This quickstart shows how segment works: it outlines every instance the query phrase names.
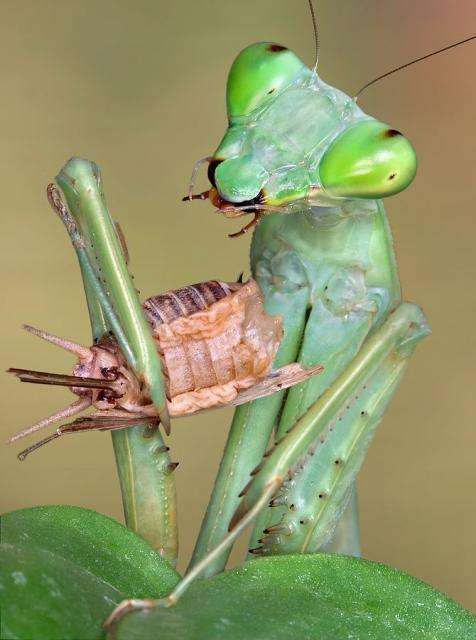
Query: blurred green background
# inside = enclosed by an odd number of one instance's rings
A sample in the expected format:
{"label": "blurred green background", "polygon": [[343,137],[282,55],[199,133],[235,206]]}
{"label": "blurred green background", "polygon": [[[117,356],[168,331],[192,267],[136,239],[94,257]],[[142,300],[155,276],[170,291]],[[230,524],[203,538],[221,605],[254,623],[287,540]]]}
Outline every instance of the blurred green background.
{"label": "blurred green background", "polygon": [[[1,241],[3,312],[1,317],[3,365],[69,372],[73,362],[67,354],[20,331],[23,321],[87,344],[90,340],[87,315],[76,261],[63,228],[46,203],[45,186],[71,155],[82,155],[101,164],[110,209],[125,231],[132,257],[131,269],[144,297],[190,283],[218,277],[233,280],[248,264],[249,237],[230,241],[225,235],[239,226],[216,215],[208,203],[181,203],[194,160],[213,151],[226,126],[224,94],[227,71],[237,51],[255,40],[273,40],[288,45],[311,64],[313,53],[312,28],[304,0],[261,0],[176,2],[156,0],[19,0],[1,0],[0,9],[2,188]],[[419,175],[410,189],[386,202],[395,237],[405,298],[423,305],[434,334],[420,347],[376,439],[359,481],[364,556],[393,565],[425,580],[474,609],[476,597],[476,512],[474,505],[476,431],[474,402],[476,281],[474,194],[475,44],[470,44],[414,67],[371,88],[361,99],[362,108],[405,133],[413,141],[420,159]],[[320,76],[351,94],[371,78],[414,57],[469,35],[476,16],[474,0],[322,1],[318,3],[321,45]],[[121,520],[121,504],[109,434],[86,434],[55,443],[20,464],[14,455],[20,447],[1,447],[2,510],[51,503],[67,503],[92,508]],[[223,446],[231,411],[224,410],[174,422],[171,441],[179,494],[182,569],[190,554]],[[72,400],[66,389],[22,385],[4,374],[2,384],[3,438]],[[246,547],[243,539],[232,557],[236,563]]]}

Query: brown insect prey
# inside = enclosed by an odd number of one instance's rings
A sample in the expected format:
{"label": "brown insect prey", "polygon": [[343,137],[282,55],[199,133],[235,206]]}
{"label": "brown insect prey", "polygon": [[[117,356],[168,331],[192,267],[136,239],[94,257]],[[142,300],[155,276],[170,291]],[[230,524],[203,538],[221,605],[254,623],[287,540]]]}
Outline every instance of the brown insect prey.
{"label": "brown insect prey", "polygon": [[[272,367],[283,333],[281,317],[268,315],[264,308],[262,292],[254,279],[243,284],[214,281],[192,285],[150,298],[143,304],[144,312],[150,324],[163,365],[170,416],[182,416],[226,405],[237,405],[291,386],[322,370],[321,366],[306,369],[296,362],[272,372]],[[68,386],[80,399],[66,408],[11,437],[10,442],[23,437],[57,420],[79,413],[91,405],[98,410],[86,419],[59,428],[56,434],[87,429],[107,429],[131,426],[131,422],[146,418],[157,418],[157,412],[151,401],[149,390],[141,383],[130,368],[115,339],[108,335],[89,349],[34,328],[26,326],[27,330],[76,354],[79,360],[71,376],[15,369],[9,370],[23,381]]]}
{"label": "brown insect prey", "polygon": [[[194,294],[200,303],[205,289],[217,295],[217,290],[228,292],[225,296],[213,302],[210,307],[177,318],[168,323],[161,321],[157,322],[157,315],[153,313],[157,298],[148,300],[144,306],[163,360],[170,400],[170,415],[184,415],[220,404],[227,404],[233,401],[241,390],[248,388],[268,375],[282,336],[282,322],[279,316],[272,317],[265,312],[261,293],[254,279],[242,285],[213,282],[186,288],[173,295],[185,311],[196,305]],[[191,296],[190,308],[181,301],[188,296],[180,296],[184,291]]]}

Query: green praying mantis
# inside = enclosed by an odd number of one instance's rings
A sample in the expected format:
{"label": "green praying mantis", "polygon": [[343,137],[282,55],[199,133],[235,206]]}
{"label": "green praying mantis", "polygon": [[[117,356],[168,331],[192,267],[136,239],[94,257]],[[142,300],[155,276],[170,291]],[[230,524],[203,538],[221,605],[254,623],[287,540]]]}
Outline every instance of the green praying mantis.
{"label": "green praying mantis", "polygon": [[[227,89],[228,130],[214,154],[207,158],[210,190],[195,196],[190,189],[187,199],[209,199],[229,219],[252,213],[253,219],[238,235],[254,227],[251,251],[251,271],[264,294],[267,313],[283,317],[284,334],[273,366],[282,368],[296,361],[309,370],[322,363],[324,372],[236,409],[220,468],[187,575],[165,602],[172,605],[197,576],[206,577],[224,570],[232,542],[250,523],[256,522],[249,549],[252,555],[307,553],[325,550],[359,554],[357,513],[354,483],[375,431],[419,341],[430,333],[423,312],[413,304],[402,302],[392,238],[381,199],[407,188],[416,174],[416,157],[410,142],[396,130],[364,113],[354,99],[325,83],[290,50],[274,43],[259,43],[243,49],[231,67]],[[125,246],[106,206],[98,166],[77,157],[68,162],[56,179],[68,206],[53,187],[48,190],[51,203],[67,228],[80,264],[95,342],[112,334],[140,385],[147,389],[161,424],[169,430],[166,389],[160,358],[127,267]],[[172,564],[177,557],[176,497],[169,452],[154,420],[128,421],[127,417],[112,415],[106,425],[75,420],[70,431],[97,428],[111,429],[120,477],[127,524],[151,542]],[[125,602],[112,619],[132,608],[156,604],[148,601]]]}
{"label": "green praying mantis", "polygon": [[[229,217],[253,212],[255,218],[241,232],[260,221],[254,233],[251,249],[251,270],[264,291],[269,312],[283,314],[286,335],[276,358],[280,365],[296,359],[307,366],[322,362],[325,373],[291,389],[285,397],[277,395],[237,410],[212,498],[199,536],[191,566],[203,559],[221,540],[236,509],[242,516],[253,506],[266,485],[278,475],[283,483],[279,493],[260,514],[250,546],[252,554],[314,552],[328,543],[341,514],[352,497],[352,484],[375,428],[400,379],[413,348],[403,349],[403,343],[414,345],[429,332],[423,313],[414,305],[403,305],[389,227],[380,198],[403,190],[416,174],[416,157],[408,140],[399,132],[365,114],[351,97],[321,81],[315,70],[308,69],[292,51],[272,43],[259,43],[244,50],[233,63],[228,80],[227,101],[230,126],[210,162],[212,187],[206,195]],[[249,484],[249,474],[260,463],[275,424],[277,445]],[[223,569],[227,558],[225,553],[206,568],[208,576]],[[358,553],[357,534],[347,537],[346,550]],[[387,344],[384,358],[371,350],[383,340]],[[311,419],[312,411],[324,411],[316,423]],[[288,215],[265,215],[276,208]],[[394,319],[403,323],[395,334]],[[241,501],[239,492],[249,485]]]}

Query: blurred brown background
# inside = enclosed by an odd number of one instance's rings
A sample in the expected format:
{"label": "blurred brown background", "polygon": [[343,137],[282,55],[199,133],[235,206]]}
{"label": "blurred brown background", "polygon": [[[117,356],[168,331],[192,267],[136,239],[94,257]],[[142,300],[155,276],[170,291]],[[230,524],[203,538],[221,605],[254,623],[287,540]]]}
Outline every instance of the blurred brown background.
{"label": "blurred brown background", "polygon": [[[15,366],[67,372],[73,363],[68,355],[20,331],[22,321],[89,344],[89,328],[76,261],[63,228],[46,205],[45,185],[73,153],[96,160],[101,165],[110,209],[121,222],[132,254],[132,269],[144,297],[186,284],[211,278],[233,279],[248,263],[248,238],[228,240],[225,235],[238,225],[220,218],[207,203],[181,204],[194,160],[212,151],[225,129],[224,91],[228,66],[241,48],[256,40],[273,40],[288,45],[310,63],[313,55],[312,28],[304,0],[199,0],[195,2],[133,0],[2,0],[0,7],[0,123],[2,192],[1,205],[2,367]],[[475,409],[476,218],[474,214],[475,82],[476,44],[469,44],[399,74],[370,89],[361,99],[362,108],[410,136],[420,157],[419,175],[412,188],[386,202],[395,237],[405,298],[423,305],[434,331],[418,351],[376,439],[359,481],[364,556],[399,567],[427,581],[472,608],[476,608]],[[475,0],[323,1],[318,3],[321,45],[320,76],[351,94],[373,77],[401,63],[470,34],[476,19]],[[89,434],[52,444],[22,464],[14,457],[18,447],[1,446],[2,511],[46,503],[68,503],[88,507],[121,519],[121,506],[110,439],[108,434]],[[176,422],[172,437],[173,459],[181,461],[176,475],[180,500],[181,568],[189,557],[218,463],[231,413],[226,410]],[[68,390],[21,385],[4,374],[1,384],[3,421],[2,438],[72,400]],[[232,556],[236,562],[245,548],[244,540]]]}

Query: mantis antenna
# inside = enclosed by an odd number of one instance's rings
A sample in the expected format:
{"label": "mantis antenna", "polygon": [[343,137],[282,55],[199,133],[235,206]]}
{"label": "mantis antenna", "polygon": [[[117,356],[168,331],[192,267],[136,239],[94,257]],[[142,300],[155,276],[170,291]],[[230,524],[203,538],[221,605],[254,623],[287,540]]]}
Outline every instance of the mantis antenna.
{"label": "mantis antenna", "polygon": [[391,70],[375,78],[361,87],[354,97],[356,102],[358,98],[365,90],[379,81],[395,73],[433,56],[451,49],[475,39],[476,35],[473,35],[457,42],[434,51],[410,61]]}
{"label": "mantis antenna", "polygon": [[308,3],[312,21],[314,34],[315,53],[315,57],[314,70],[315,72],[317,70],[319,50],[318,26],[317,21],[313,0],[308,0]]}

